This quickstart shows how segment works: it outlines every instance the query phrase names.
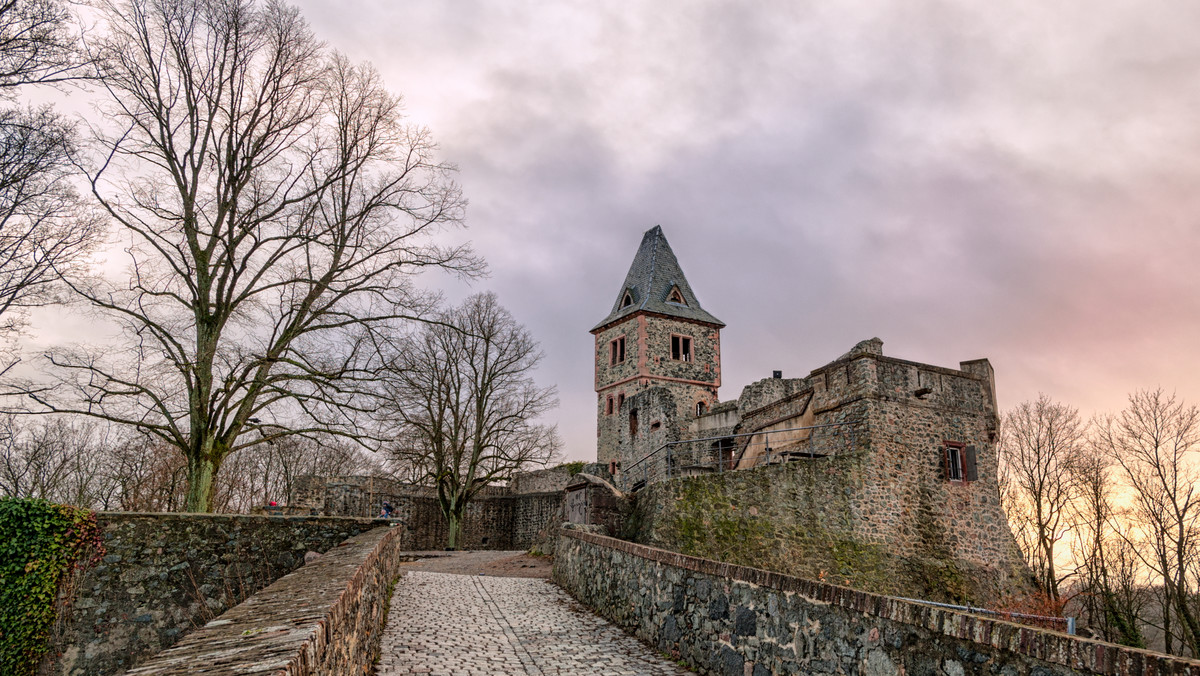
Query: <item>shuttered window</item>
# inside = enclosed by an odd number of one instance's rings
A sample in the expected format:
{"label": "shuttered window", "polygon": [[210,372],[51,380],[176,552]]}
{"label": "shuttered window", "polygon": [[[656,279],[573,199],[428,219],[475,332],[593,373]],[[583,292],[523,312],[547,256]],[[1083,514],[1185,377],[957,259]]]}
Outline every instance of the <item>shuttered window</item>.
{"label": "shuttered window", "polygon": [[977,455],[977,450],[975,446],[969,446],[956,442],[944,442],[942,464],[946,480],[954,482],[968,482],[978,480]]}

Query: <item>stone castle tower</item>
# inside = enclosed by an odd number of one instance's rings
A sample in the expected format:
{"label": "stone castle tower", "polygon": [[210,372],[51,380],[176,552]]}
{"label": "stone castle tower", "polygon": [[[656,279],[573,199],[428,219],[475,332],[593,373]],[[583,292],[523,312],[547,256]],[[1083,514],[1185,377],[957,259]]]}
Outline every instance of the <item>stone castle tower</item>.
{"label": "stone castle tower", "polygon": [[598,394],[597,412],[598,462],[629,461],[631,448],[653,448],[657,443],[676,440],[691,421],[708,411],[717,401],[717,391],[721,383],[719,331],[725,324],[701,307],[659,225],[646,232],[610,313],[590,331],[595,337],[595,389]]}

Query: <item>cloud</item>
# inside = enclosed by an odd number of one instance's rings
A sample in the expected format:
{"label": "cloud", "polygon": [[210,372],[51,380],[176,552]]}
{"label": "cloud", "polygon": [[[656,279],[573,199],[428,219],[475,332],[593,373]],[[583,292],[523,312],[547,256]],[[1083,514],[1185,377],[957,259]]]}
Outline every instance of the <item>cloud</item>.
{"label": "cloud", "polygon": [[595,454],[590,328],[610,306],[644,229],[662,224],[704,306],[725,321],[723,398],[776,367],[799,376],[842,353],[857,340],[879,335],[888,354],[953,366],[961,359],[989,356],[997,368],[1001,404],[1009,405],[1043,391],[1088,411],[1121,406],[1127,391],[1161,384],[1200,401],[1200,369],[1193,351],[1200,338],[1200,285],[1194,263],[1200,256],[1200,128],[1197,124],[1200,5],[1114,1],[1047,3],[735,3],[333,2],[306,0],[300,5],[319,35],[354,57],[371,59],[406,100],[413,120],[432,126],[446,158],[458,164],[470,204],[468,235],[491,263],[489,286],[541,340],[548,355],[540,378],[558,383],[564,404],[558,413],[572,459]]}

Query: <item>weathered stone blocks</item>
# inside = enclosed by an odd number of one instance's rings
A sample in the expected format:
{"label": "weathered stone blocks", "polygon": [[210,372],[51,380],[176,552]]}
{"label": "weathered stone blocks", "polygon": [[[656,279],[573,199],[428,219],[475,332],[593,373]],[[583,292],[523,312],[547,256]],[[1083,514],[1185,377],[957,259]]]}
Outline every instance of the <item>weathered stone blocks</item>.
{"label": "weathered stone blocks", "polygon": [[346,539],[380,526],[372,519],[110,512],[99,514],[107,556],[79,580],[72,612],[54,649],[62,655],[56,662],[56,674],[89,675],[114,674],[169,646],[250,595],[303,565],[307,551],[325,552]]}
{"label": "weathered stone blocks", "polygon": [[[1062,676],[1077,674],[1153,674],[1200,675],[1200,662],[1137,650],[858,591],[783,574],[697,558],[588,533],[563,530],[555,561],[554,578],[576,599],[668,654],[676,655],[703,674],[857,674],[875,676],[899,674],[979,674],[1013,676]],[[684,604],[658,602],[661,598],[674,598],[678,588],[685,592]]]}

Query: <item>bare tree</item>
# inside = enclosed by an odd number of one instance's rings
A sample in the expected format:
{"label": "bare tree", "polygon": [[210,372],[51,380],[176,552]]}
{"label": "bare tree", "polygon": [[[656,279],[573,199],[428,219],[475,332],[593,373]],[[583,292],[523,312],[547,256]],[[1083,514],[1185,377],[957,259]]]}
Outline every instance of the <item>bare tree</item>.
{"label": "bare tree", "polygon": [[0,96],[14,97],[13,90],[28,84],[53,84],[86,77],[88,64],[80,51],[72,17],[65,3],[55,0],[3,0],[0,4]]}
{"label": "bare tree", "polygon": [[1128,530],[1130,524],[1118,513],[1114,500],[1116,486],[1111,470],[1112,460],[1090,444],[1072,468],[1077,491],[1070,505],[1070,516],[1076,537],[1072,554],[1077,574],[1078,603],[1090,628],[1097,631],[1104,640],[1145,649],[1147,644],[1141,628],[1143,610],[1147,604],[1147,592],[1143,585],[1144,573],[1138,557],[1124,531]]}
{"label": "bare tree", "polygon": [[1200,588],[1196,563],[1200,555],[1200,471],[1192,454],[1200,448],[1200,410],[1160,390],[1140,391],[1130,396],[1128,407],[1117,415],[1103,418],[1097,427],[1095,444],[1116,463],[1131,491],[1132,505],[1130,515],[1141,541],[1134,543],[1143,562],[1161,581],[1163,627],[1167,652],[1173,651],[1173,638],[1178,637],[1184,648],[1194,656],[1200,655],[1200,618],[1194,605]]}
{"label": "bare tree", "polygon": [[[12,106],[0,110],[0,334],[10,334],[25,323],[24,309],[57,300],[54,290],[59,276],[74,272],[102,234],[100,216],[82,204],[73,184],[72,154],[76,143],[73,128],[49,106],[35,107]],[[77,37],[72,33],[73,19],[64,5],[56,0],[0,1],[0,97],[13,102],[26,85],[62,83],[85,75],[86,60],[81,58]]]}
{"label": "bare tree", "polygon": [[186,460],[176,449],[159,440],[144,436],[140,439],[134,439],[126,446],[116,449],[113,456],[112,475],[119,488],[117,507],[123,511],[162,512],[180,511],[184,506],[186,497]]}
{"label": "bare tree", "polygon": [[107,508],[115,504],[120,489],[113,476],[112,459],[117,448],[124,443],[111,426],[84,419],[60,417],[45,418],[32,422],[26,418],[24,426],[18,428],[18,418],[12,415],[0,416],[0,495],[40,498],[62,503],[94,508]]}
{"label": "bare tree", "polygon": [[328,477],[357,475],[377,469],[371,459],[355,444],[334,438],[316,441],[299,437],[287,437],[271,443],[248,448],[230,456],[226,469],[227,480],[220,483],[214,511],[233,512],[249,512],[274,500],[286,505],[294,504],[298,477],[309,475]]}
{"label": "bare tree", "polygon": [[1014,523],[1028,563],[1035,572],[1042,592],[1054,603],[1061,603],[1060,586],[1069,573],[1058,568],[1058,545],[1066,534],[1070,502],[1075,489],[1075,470],[1084,448],[1085,427],[1076,409],[1053,401],[1043,393],[1034,402],[1023,402],[1005,415],[1000,448],[1000,472],[1004,477],[1004,506]]}
{"label": "bare tree", "polygon": [[445,313],[439,323],[428,325],[391,349],[384,385],[400,426],[400,440],[394,454],[399,462],[420,472],[422,482],[436,487],[441,510],[449,522],[448,547],[457,548],[466,506],[486,486],[510,478],[516,471],[549,463],[561,447],[555,427],[536,423],[539,416],[557,405],[554,387],[538,388],[530,375],[543,355],[529,333],[499,304],[495,295],[487,292],[467,299],[461,306]]}
{"label": "bare tree", "polygon": [[[229,453],[292,435],[358,434],[355,421],[374,407],[364,395],[361,345],[349,338],[364,324],[402,320],[418,314],[426,300],[413,287],[412,274],[428,267],[473,273],[479,265],[464,247],[437,247],[427,235],[460,222],[463,200],[447,165],[436,162],[428,131],[402,124],[399,99],[385,91],[375,70],[326,51],[293,8],[251,0],[132,0],[102,4],[106,31],[90,47],[108,98],[105,118],[118,129],[95,134],[105,159],[90,177],[93,194],[129,242],[130,279],[119,283],[74,283],[73,288],[122,328],[129,340],[125,349],[60,348],[49,353],[51,385],[25,388],[36,410],[75,412],[129,425],[179,450],[187,460],[187,510],[212,510],[214,480]],[[286,421],[257,425],[254,418]]]}

